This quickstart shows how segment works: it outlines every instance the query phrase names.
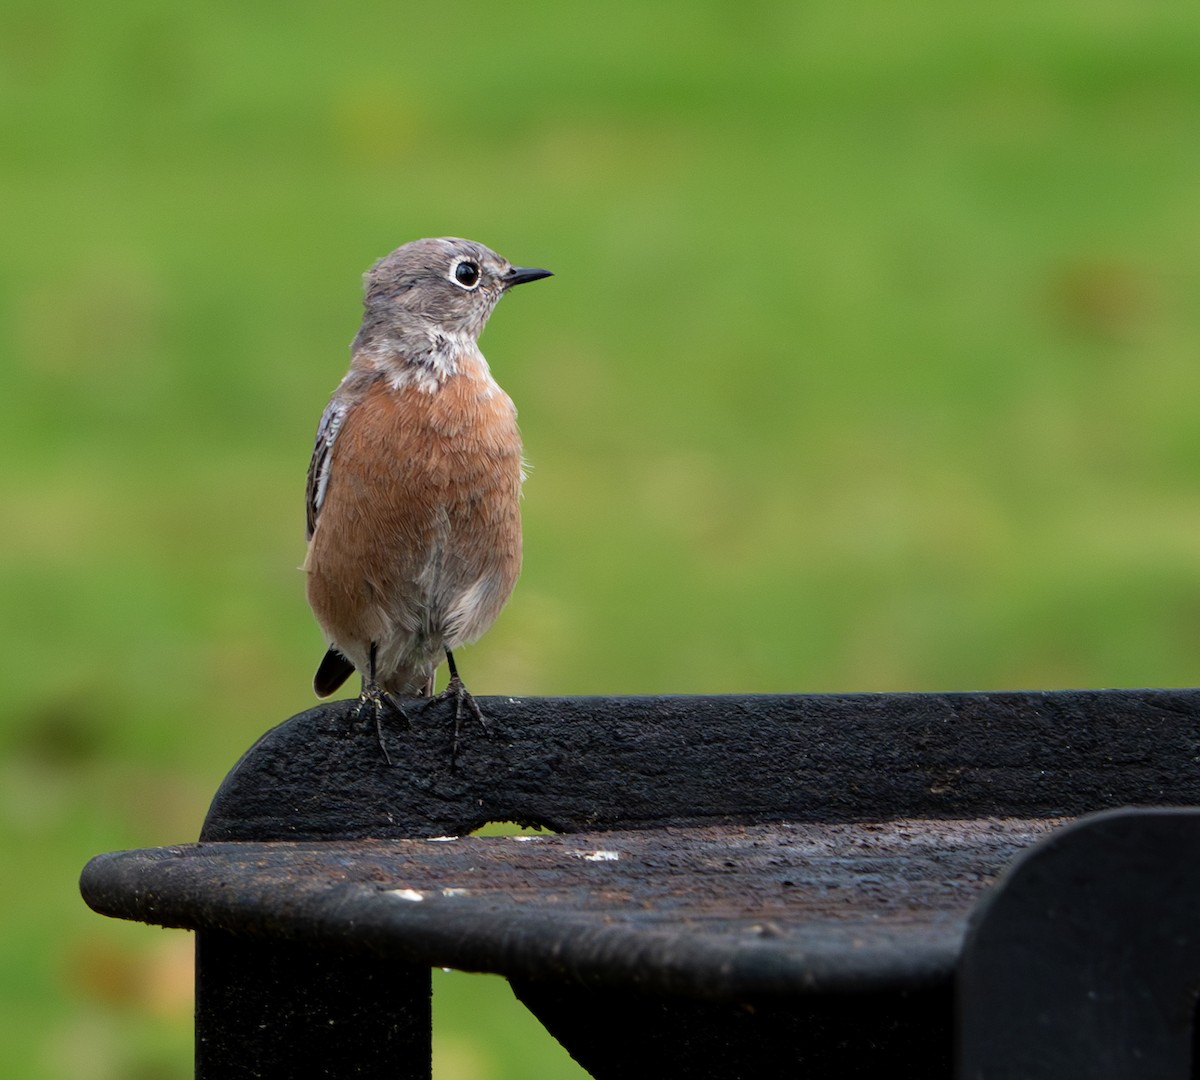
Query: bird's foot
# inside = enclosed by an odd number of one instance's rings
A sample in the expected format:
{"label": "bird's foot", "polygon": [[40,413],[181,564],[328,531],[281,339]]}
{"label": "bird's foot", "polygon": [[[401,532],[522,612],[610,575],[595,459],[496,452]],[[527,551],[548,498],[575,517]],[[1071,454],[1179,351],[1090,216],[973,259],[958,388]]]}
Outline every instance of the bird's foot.
{"label": "bird's foot", "polygon": [[430,697],[424,708],[449,700],[453,701],[455,706],[451,761],[452,769],[456,762],[460,739],[461,724],[464,716],[469,714],[480,726],[489,737],[492,732],[480,708],[456,672],[451,677],[445,689],[438,694]]}
{"label": "bird's foot", "polygon": [[402,719],[406,727],[411,731],[412,725],[408,716],[392,696],[373,681],[365,681],[355,712],[355,718],[358,722],[363,720],[368,711],[373,712],[378,744],[387,764],[394,764],[385,744],[383,716],[385,712],[390,712]]}

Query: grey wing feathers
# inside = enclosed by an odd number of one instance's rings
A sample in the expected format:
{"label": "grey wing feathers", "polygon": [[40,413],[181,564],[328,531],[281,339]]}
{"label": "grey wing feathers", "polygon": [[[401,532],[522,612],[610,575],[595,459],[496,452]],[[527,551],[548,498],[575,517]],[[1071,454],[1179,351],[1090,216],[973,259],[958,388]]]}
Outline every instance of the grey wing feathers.
{"label": "grey wing feathers", "polygon": [[328,482],[333,445],[348,408],[345,403],[334,398],[328,404],[319,423],[313,452],[307,475],[306,496],[306,539],[311,540],[324,499]]}

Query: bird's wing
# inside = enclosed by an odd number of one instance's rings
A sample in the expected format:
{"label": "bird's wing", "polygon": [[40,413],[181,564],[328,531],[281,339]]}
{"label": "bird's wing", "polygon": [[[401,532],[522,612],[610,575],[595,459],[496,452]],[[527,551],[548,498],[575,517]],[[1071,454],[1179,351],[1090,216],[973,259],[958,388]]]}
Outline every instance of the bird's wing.
{"label": "bird's wing", "polygon": [[333,446],[350,404],[336,394],[330,401],[321,417],[316,436],[314,448],[307,475],[306,496],[307,539],[311,541],[325,496],[329,478]]}

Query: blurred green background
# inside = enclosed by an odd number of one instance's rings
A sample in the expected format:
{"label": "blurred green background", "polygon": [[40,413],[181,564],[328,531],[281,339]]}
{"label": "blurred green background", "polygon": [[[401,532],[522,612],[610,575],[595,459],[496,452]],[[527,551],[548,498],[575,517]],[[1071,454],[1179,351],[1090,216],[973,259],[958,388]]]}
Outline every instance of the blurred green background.
{"label": "blurred green background", "polygon": [[[33,1080],[179,1080],[190,1075],[190,942],[185,934],[110,922],[88,912],[75,891],[79,867],[96,851],[190,840],[222,775],[262,730],[306,706],[322,642],[302,597],[303,483],[314,429],[358,323],[361,271],[386,251],[419,235],[463,234],[558,276],[503,303],[483,341],[494,372],[519,405],[532,472],[525,492],[526,569],[511,604],[488,637],[458,658],[475,693],[809,691],[1193,684],[1200,647],[1200,10],[1194,4],[1060,0],[997,5],[631,0],[601,4],[454,5],[8,0],[0,10],[0,505],[4,505],[0,573],[0,1072]],[[579,1073],[493,978],[436,974],[437,1064],[441,1080],[565,1077]]]}

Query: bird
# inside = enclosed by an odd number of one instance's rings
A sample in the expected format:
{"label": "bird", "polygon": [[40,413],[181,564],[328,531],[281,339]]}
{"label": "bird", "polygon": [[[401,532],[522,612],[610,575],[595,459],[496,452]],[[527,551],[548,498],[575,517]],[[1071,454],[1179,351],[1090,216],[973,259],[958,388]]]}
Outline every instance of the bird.
{"label": "bird", "polygon": [[[486,729],[484,717],[459,675],[453,651],[478,639],[493,623],[513,591],[523,559],[519,500],[526,471],[515,406],[493,377],[477,341],[497,303],[513,286],[553,276],[550,270],[514,265],[483,244],[455,237],[413,240],[378,260],[364,276],[363,321],[351,345],[350,365],[322,414],[306,479],[306,596],[328,647],[312,681],[319,698],[333,694],[357,670],[363,680],[356,715],[373,710],[379,746],[390,763],[383,735],[383,712],[393,711],[412,727],[396,696],[412,695],[455,702],[453,755],[457,755],[460,721],[469,713]],[[433,697],[434,675],[444,657],[450,678],[443,693]]]}

